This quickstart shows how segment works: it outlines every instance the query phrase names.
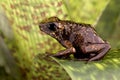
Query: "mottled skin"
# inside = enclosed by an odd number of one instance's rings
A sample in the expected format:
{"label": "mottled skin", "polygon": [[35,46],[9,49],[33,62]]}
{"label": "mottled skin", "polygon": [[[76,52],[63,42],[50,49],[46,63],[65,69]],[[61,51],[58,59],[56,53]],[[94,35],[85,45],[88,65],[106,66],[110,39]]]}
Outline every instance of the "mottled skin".
{"label": "mottled skin", "polygon": [[69,57],[70,54],[73,54],[75,58],[79,60],[94,61],[99,60],[105,56],[105,55],[109,50],[111,48],[109,44],[105,41],[100,38],[96,33],[95,29],[89,24],[80,23],[76,23],[71,21],[61,20],[56,17],[52,17],[47,19],[46,19],[42,22],[41,22],[39,26],[41,30],[42,31],[46,33],[54,38],[66,48],[66,49],[61,51],[54,55],[53,56],[60,58],[64,57],[65,58]]}

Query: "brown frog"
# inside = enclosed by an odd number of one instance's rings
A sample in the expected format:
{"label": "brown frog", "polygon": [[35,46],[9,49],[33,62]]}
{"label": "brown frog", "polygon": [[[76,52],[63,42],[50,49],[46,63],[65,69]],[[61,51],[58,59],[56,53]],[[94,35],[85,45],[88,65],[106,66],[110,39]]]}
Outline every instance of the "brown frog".
{"label": "brown frog", "polygon": [[66,58],[70,56],[70,54],[73,54],[75,58],[79,60],[94,61],[99,60],[105,56],[108,51],[109,51],[111,47],[108,42],[105,41],[100,38],[97,34],[95,30],[90,24],[78,23],[71,21],[64,20],[60,20],[60,19],[56,17],[53,17],[46,19],[42,22],[39,24],[39,28],[44,32],[56,39],[59,43],[65,47],[66,49],[61,51],[54,55],[53,55],[54,57],[63,58],[63,57]]}

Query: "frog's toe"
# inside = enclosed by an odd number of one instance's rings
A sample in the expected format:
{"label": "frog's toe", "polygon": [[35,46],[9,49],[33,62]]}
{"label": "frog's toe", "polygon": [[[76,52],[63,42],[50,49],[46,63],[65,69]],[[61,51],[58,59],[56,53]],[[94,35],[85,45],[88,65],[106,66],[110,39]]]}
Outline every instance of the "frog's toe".
{"label": "frog's toe", "polygon": [[53,57],[60,58],[64,57],[62,55],[58,55],[54,54],[55,55],[50,55]]}

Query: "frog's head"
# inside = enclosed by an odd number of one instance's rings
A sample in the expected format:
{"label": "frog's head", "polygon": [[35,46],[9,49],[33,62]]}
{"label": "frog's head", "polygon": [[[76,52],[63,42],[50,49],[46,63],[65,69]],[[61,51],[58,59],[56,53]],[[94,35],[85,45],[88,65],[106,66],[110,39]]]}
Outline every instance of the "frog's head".
{"label": "frog's head", "polygon": [[56,17],[53,17],[46,19],[39,24],[39,26],[40,30],[55,38],[58,39],[59,36],[59,39],[62,34],[64,29],[64,26],[62,24],[60,19]]}

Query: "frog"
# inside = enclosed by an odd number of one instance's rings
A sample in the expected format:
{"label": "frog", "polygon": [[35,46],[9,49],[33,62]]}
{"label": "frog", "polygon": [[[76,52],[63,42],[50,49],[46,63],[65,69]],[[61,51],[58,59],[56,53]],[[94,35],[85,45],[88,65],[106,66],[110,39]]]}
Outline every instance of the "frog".
{"label": "frog", "polygon": [[53,57],[60,58],[69,58],[71,54],[74,58],[78,60],[89,61],[87,62],[93,61],[97,61],[102,59],[108,52],[111,48],[111,47],[108,41],[104,40],[98,35],[96,30],[95,29],[91,24],[75,22],[70,20],[62,20],[55,16],[45,19],[39,23],[39,27],[41,31],[47,34],[55,39],[64,47],[65,47],[65,50],[62,50],[57,53],[52,55]]}

